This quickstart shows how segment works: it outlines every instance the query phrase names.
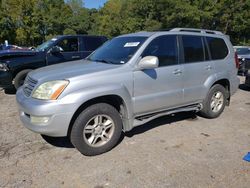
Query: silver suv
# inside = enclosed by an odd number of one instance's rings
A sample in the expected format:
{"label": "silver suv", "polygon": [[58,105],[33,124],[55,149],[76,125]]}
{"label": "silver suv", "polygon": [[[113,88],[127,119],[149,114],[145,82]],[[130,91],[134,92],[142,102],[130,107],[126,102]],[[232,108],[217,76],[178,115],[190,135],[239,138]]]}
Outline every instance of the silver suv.
{"label": "silver suv", "polygon": [[56,137],[68,136],[75,147],[84,155],[97,155],[108,151],[116,145],[122,133],[130,130],[134,127],[161,116],[182,111],[195,111],[207,118],[217,118],[229,103],[231,97],[237,90],[239,83],[237,76],[238,61],[228,36],[224,35],[220,32],[207,30],[176,28],[168,31],[152,32],[141,32],[119,36],[107,42],[85,59],[42,68],[29,73],[24,84],[17,92],[16,96],[20,111],[21,120],[28,129],[41,134]]}

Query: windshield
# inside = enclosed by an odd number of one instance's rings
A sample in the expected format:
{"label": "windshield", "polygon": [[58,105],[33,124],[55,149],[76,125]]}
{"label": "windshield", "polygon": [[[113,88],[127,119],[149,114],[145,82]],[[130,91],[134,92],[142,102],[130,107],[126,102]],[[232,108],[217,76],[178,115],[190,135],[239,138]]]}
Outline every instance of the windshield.
{"label": "windshield", "polygon": [[51,47],[55,42],[57,39],[55,38],[52,39],[47,41],[43,43],[36,48],[37,51],[44,51]]}
{"label": "windshield", "polygon": [[148,37],[119,37],[111,40],[107,42],[102,46],[96,50],[93,54],[92,54],[86,59],[93,61],[97,61],[107,63],[118,64],[122,64],[127,63],[130,59],[144,42],[147,38]]}
{"label": "windshield", "polygon": [[243,55],[250,54],[250,48],[237,48],[236,50],[238,55]]}

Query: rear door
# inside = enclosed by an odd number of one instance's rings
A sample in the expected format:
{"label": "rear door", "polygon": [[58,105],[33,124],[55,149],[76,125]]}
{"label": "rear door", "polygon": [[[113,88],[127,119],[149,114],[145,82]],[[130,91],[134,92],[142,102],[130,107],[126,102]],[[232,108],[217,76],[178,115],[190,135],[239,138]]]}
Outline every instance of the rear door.
{"label": "rear door", "polygon": [[200,100],[204,99],[207,90],[206,90],[205,86],[206,82],[209,78],[214,72],[214,62],[209,60],[209,54],[207,46],[203,37],[202,36],[188,35],[182,35],[181,38],[182,49],[183,55],[183,74],[184,96],[184,103],[187,104],[193,103]]}
{"label": "rear door", "polygon": [[60,49],[60,53],[58,53],[54,54],[49,52],[47,55],[47,59],[48,65],[56,64],[59,63],[64,62],[77,60],[82,59],[81,54],[79,47],[79,37],[75,36],[77,37],[70,37],[64,38],[58,41],[55,45],[56,47],[57,45]]}
{"label": "rear door", "polygon": [[177,35],[163,35],[165,36],[160,36],[152,40],[151,42],[143,52],[142,57],[149,56],[154,56],[158,57],[159,61],[159,67],[154,69],[142,70],[136,70],[134,73],[134,108],[136,115],[142,114],[146,113],[179,106],[183,103],[183,96],[182,73],[182,65],[179,65],[178,60],[178,50]]}

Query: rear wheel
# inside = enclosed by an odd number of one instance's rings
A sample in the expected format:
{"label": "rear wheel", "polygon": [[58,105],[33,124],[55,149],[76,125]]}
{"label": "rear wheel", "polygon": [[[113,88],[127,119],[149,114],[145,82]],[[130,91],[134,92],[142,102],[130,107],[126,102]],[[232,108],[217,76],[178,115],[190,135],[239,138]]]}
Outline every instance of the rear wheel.
{"label": "rear wheel", "polygon": [[108,104],[103,103],[99,103],[91,106],[87,108],[78,116],[73,125],[70,136],[70,139],[73,145],[83,154],[89,156],[97,155],[108,151],[112,149],[118,142],[121,135],[122,127],[122,121],[120,115],[116,109],[112,106]]}
{"label": "rear wheel", "polygon": [[219,116],[223,111],[225,107],[226,103],[226,89],[222,85],[216,84],[210,89],[208,94],[206,98],[203,103],[203,108],[200,112],[200,113],[203,117],[210,118],[215,118]]}
{"label": "rear wheel", "polygon": [[14,86],[16,90],[21,86],[23,85],[26,77],[29,72],[33,70],[29,69],[25,69],[27,70],[23,70],[18,73],[15,77],[14,80]]}

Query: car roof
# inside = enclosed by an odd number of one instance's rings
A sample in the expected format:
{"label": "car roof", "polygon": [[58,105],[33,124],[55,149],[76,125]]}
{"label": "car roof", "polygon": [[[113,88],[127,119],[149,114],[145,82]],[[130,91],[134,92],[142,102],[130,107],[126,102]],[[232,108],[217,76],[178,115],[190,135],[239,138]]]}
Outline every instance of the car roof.
{"label": "car roof", "polygon": [[141,32],[126,34],[118,36],[119,37],[149,37],[156,33],[157,32],[153,32],[141,31]]}
{"label": "car roof", "polygon": [[117,37],[130,37],[134,36],[134,37],[138,36],[143,37],[149,37],[156,34],[171,34],[169,33],[178,34],[188,34],[204,36],[205,35],[214,36],[218,36],[223,37],[221,36],[226,36],[228,35],[224,35],[222,32],[213,30],[200,29],[192,28],[175,28],[171,29],[165,29],[157,31],[147,32],[149,31],[143,31],[135,33],[125,34]]}

